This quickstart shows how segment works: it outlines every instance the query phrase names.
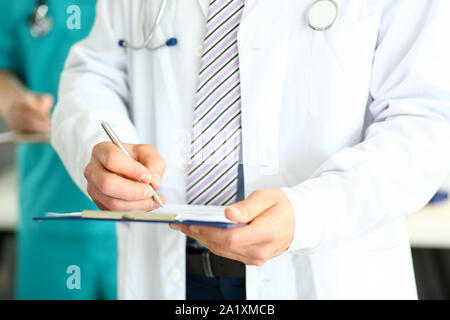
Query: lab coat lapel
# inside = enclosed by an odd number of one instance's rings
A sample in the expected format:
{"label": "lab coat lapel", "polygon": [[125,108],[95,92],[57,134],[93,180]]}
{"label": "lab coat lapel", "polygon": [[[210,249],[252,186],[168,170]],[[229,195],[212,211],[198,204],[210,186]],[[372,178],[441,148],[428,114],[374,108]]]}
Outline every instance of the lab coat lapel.
{"label": "lab coat lapel", "polygon": [[205,17],[206,18],[208,17],[209,5],[210,0],[197,0],[201,9],[201,10]]}
{"label": "lab coat lapel", "polygon": [[245,5],[243,14],[241,20],[241,24],[243,20],[247,19],[247,18],[250,14],[254,12],[255,6],[259,4],[265,0],[245,0]]}

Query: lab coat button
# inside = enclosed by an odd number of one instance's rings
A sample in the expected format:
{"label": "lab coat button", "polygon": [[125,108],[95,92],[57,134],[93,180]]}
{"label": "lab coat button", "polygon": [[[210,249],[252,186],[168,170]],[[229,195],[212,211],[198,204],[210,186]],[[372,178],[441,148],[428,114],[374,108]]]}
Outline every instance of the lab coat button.
{"label": "lab coat button", "polygon": [[181,278],[181,274],[179,270],[175,268],[171,270],[170,269],[169,275],[170,279],[174,281],[179,281]]}
{"label": "lab coat button", "polygon": [[203,53],[203,47],[204,46],[201,45],[197,46],[195,52],[198,57],[201,57]]}

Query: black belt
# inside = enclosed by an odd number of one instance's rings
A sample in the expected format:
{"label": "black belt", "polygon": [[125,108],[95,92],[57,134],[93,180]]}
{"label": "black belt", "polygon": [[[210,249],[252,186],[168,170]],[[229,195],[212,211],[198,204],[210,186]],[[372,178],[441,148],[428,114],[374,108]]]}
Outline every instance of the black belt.
{"label": "black belt", "polygon": [[245,265],[241,262],[218,256],[206,249],[192,249],[188,247],[186,254],[186,272],[191,274],[202,275],[208,277],[226,277],[245,278]]}

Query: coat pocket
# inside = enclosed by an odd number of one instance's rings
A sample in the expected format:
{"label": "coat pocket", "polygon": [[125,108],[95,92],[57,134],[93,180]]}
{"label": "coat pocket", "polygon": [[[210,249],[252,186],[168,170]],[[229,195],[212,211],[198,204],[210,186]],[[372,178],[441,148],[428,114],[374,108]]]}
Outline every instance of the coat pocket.
{"label": "coat pocket", "polygon": [[[311,42],[311,57],[309,91],[310,100],[308,113],[314,115],[324,115],[328,116],[355,108],[359,109],[366,104],[368,95],[372,65],[376,44],[379,26],[379,20],[376,8],[369,13],[367,8],[373,8],[372,1],[340,1],[341,6],[339,19],[328,31],[312,31]],[[381,13],[381,6],[377,10]]]}

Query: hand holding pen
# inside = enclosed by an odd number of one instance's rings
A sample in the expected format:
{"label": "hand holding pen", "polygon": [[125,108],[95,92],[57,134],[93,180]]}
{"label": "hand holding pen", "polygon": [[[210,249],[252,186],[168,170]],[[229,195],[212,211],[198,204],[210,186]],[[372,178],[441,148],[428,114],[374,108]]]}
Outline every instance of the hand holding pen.
{"label": "hand holding pen", "polygon": [[99,208],[103,210],[123,211],[140,210],[150,211],[157,208],[163,204],[165,198],[161,195],[158,196],[154,190],[158,190],[161,184],[161,180],[166,168],[166,164],[163,158],[159,154],[154,147],[147,145],[122,144],[118,138],[107,124],[103,123],[103,127],[113,141],[119,142],[118,144],[107,142],[99,143],[93,148],[91,160],[85,169],[84,173],[88,183],[87,191]]}

